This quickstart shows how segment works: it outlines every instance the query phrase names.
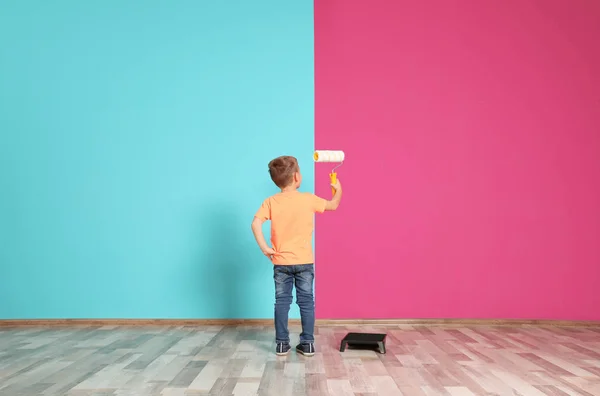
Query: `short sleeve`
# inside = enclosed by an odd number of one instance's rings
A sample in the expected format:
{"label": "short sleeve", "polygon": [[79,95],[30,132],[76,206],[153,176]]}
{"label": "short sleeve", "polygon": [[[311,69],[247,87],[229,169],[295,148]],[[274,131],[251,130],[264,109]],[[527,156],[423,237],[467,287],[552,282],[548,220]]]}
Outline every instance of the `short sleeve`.
{"label": "short sleeve", "polygon": [[316,195],[312,194],[310,194],[311,203],[311,207],[314,212],[319,213],[323,213],[325,210],[327,202],[328,201]]}
{"label": "short sleeve", "polygon": [[271,218],[271,209],[270,200],[266,199],[262,204],[256,213],[255,216],[257,218],[264,221],[272,219]]}

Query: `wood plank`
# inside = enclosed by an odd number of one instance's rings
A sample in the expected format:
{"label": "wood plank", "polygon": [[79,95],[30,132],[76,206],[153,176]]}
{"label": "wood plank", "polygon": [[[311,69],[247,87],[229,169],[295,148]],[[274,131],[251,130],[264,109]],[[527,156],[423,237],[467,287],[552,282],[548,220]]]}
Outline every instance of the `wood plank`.
{"label": "wood plank", "polygon": [[[501,319],[446,319],[442,318],[434,319],[399,319],[316,319],[317,326],[374,326],[373,329],[382,326],[415,325],[425,336],[433,334],[432,326],[506,326],[511,327],[526,326],[549,327],[592,327],[596,328],[600,326],[600,321],[540,320],[536,319],[526,320]],[[55,318],[57,319],[0,319],[0,327],[63,327],[86,326],[219,326],[270,326],[273,322],[273,318],[257,319],[213,319],[209,318],[199,319],[166,319],[156,318],[138,319],[116,318],[90,319]],[[290,319],[289,323],[296,326],[300,324],[300,319]]]}

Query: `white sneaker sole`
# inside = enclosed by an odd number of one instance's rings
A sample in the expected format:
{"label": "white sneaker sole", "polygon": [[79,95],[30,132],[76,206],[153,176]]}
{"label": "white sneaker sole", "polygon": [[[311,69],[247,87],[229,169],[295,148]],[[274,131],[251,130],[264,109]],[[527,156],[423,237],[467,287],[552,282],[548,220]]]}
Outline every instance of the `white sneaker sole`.
{"label": "white sneaker sole", "polygon": [[296,352],[305,356],[310,357],[314,356],[315,353],[313,352],[310,353],[301,351],[300,350],[296,350]]}

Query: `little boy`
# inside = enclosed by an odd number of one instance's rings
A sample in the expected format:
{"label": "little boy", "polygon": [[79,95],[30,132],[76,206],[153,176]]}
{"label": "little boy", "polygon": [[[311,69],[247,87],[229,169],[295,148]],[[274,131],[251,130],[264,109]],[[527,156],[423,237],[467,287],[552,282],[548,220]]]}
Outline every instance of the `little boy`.
{"label": "little boy", "polygon": [[[302,179],[297,159],[290,156],[281,156],[270,161],[268,166],[271,179],[282,191],[265,200],[255,215],[252,224],[252,231],[261,250],[274,263],[275,297],[274,321],[276,333],[276,355],[286,355],[291,350],[288,328],[288,315],[292,300],[292,289],[295,284],[297,303],[300,309],[302,329],[296,351],[307,356],[313,356],[315,352],[314,343],[314,325],[315,321],[313,288],[314,272],[314,260],[312,248],[312,238],[314,227],[314,214],[337,209],[341,200],[342,190],[339,181],[331,186],[336,190],[331,200],[325,200],[313,194],[298,192]],[[271,219],[271,238],[272,248],[266,243],[262,230],[262,223]]]}

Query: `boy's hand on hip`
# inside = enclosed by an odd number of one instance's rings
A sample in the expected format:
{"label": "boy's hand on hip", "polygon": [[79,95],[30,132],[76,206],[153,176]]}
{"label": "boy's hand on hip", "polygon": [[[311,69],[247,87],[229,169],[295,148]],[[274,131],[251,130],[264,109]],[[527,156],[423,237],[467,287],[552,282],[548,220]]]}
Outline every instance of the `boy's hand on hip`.
{"label": "boy's hand on hip", "polygon": [[273,259],[274,256],[281,255],[273,249],[269,247],[267,247],[262,249],[263,254],[268,257],[268,258]]}

